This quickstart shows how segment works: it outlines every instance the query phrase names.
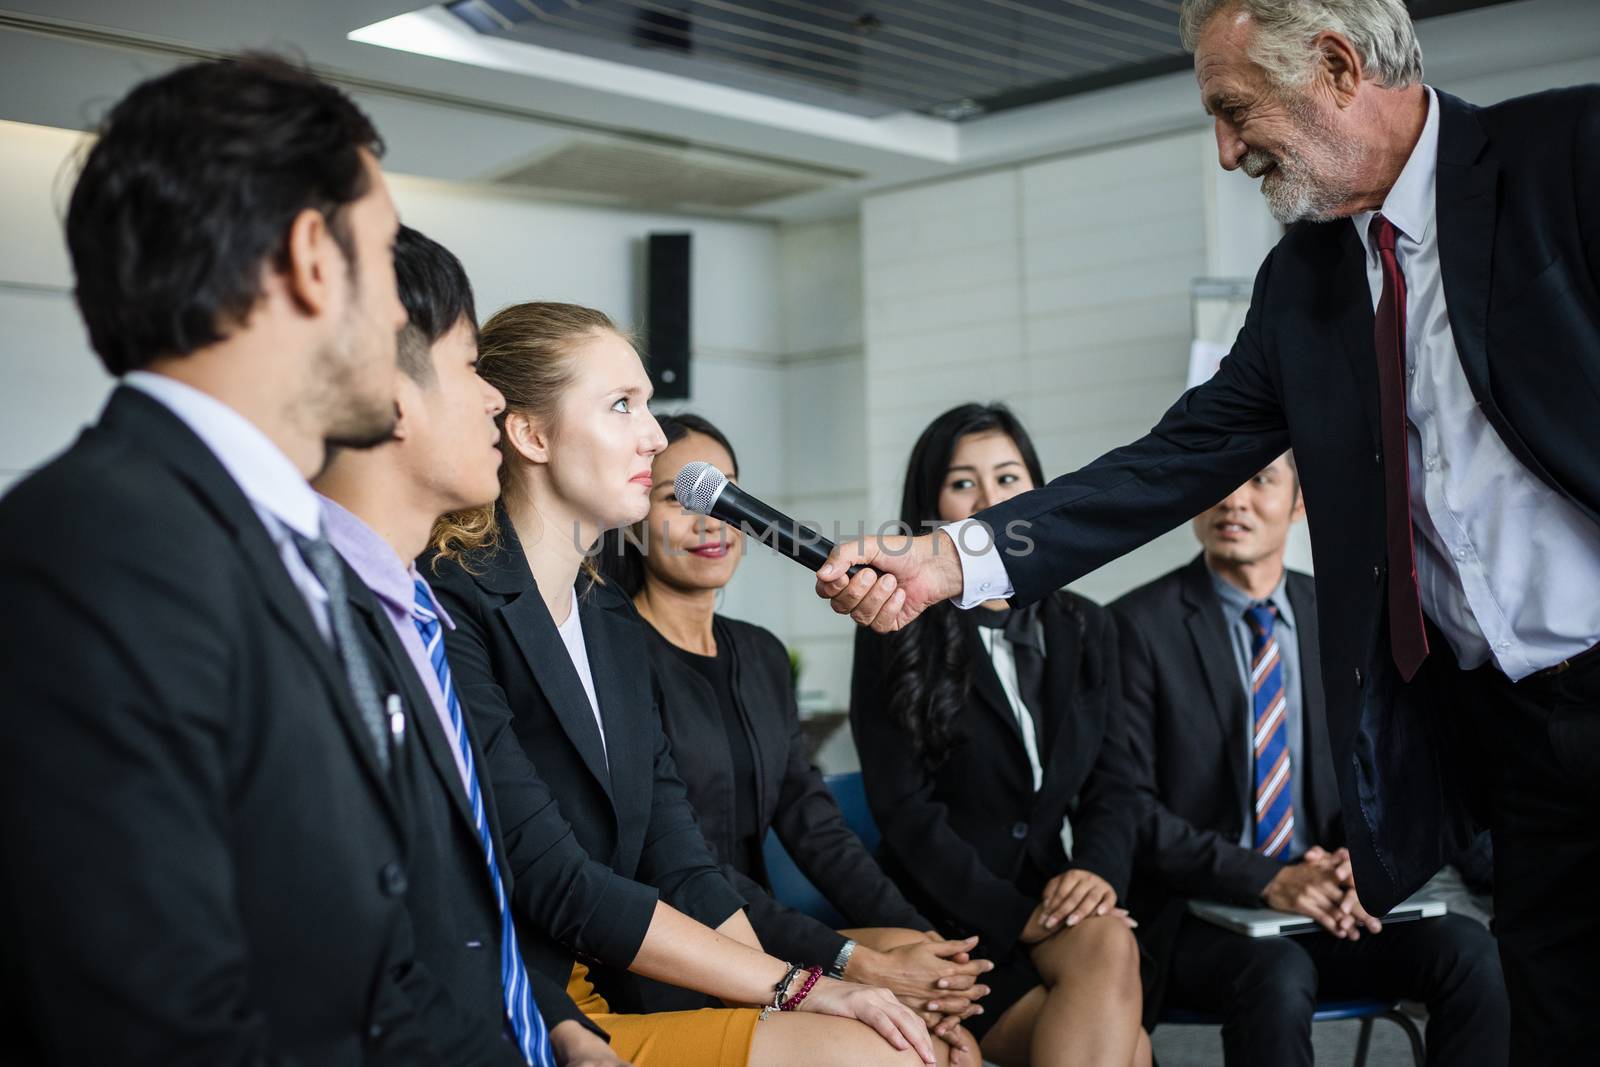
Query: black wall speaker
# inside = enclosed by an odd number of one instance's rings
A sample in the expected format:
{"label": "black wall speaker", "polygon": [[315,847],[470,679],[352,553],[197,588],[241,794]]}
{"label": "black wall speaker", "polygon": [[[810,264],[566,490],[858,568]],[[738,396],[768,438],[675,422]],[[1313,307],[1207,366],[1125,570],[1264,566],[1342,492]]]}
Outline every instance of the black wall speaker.
{"label": "black wall speaker", "polygon": [[648,370],[658,399],[685,399],[689,398],[691,337],[690,298],[691,235],[687,233],[653,233],[648,236],[646,341]]}

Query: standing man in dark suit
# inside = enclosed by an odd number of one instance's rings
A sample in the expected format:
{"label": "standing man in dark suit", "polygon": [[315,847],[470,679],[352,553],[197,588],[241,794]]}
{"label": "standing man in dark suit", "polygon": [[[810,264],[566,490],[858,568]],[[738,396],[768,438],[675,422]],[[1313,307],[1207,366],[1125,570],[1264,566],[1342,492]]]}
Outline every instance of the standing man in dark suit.
{"label": "standing man in dark suit", "polygon": [[413,229],[402,226],[395,245],[395,272],[408,323],[400,336],[395,439],[371,449],[339,451],[313,483],[323,494],[327,537],[352,568],[351,604],[377,676],[401,695],[411,728],[410,756],[397,769],[406,786],[411,858],[406,898],[415,934],[418,969],[427,968],[447,994],[418,1005],[420,1021],[453,1066],[522,1064],[543,1067],[624,1067],[598,1030],[587,1021],[563,988],[525,965],[509,903],[513,879],[482,752],[472,735],[444,655],[443,632],[454,625],[413,562],[427,544],[435,520],[444,512],[488,503],[499,493],[496,417],[505,399],[477,374],[477,328],[471,284],[455,255]]}
{"label": "standing man in dark suit", "polygon": [[404,906],[405,812],[392,772],[401,725],[354,643],[337,558],[321,534],[319,501],[307,482],[333,444],[362,448],[392,433],[396,332],[405,321],[391,266],[396,217],[377,163],[377,132],[346,96],[302,70],[264,56],[190,65],[137,87],[113,109],[78,178],[65,221],[79,304],[93,348],[120,383],[96,426],[0,501],[0,716],[0,1059],[9,1064],[427,1064],[444,1062],[414,1022],[410,933]]}
{"label": "standing man in dark suit", "polygon": [[[1131,906],[1142,916],[1173,910],[1151,929],[1177,928],[1169,944],[1152,947],[1166,973],[1165,1003],[1224,1016],[1223,1043],[1228,1064],[1311,1065],[1311,1020],[1318,998],[1381,996],[1422,1001],[1429,1007],[1428,1063],[1471,1065],[1506,1061],[1509,1023],[1505,991],[1493,939],[1482,925],[1461,915],[1385,926],[1365,913],[1348,878],[1348,864],[1322,695],[1315,594],[1311,578],[1284,568],[1288,529],[1305,513],[1291,454],[1280,457],[1193,523],[1204,553],[1196,560],[1128,594],[1112,606],[1120,624],[1123,691],[1144,814]],[[1181,913],[1187,897],[1265,906],[1310,916],[1327,932],[1294,937],[1247,938]]]}
{"label": "standing man in dark suit", "polygon": [[[1513,1009],[1516,1062],[1545,1064],[1588,1055],[1587,1026],[1600,1011],[1600,984],[1589,980],[1600,946],[1600,914],[1591,901],[1600,865],[1600,513],[1600,195],[1600,88],[1561,89],[1480,109],[1422,84],[1420,50],[1402,0],[1186,0],[1181,18],[1224,167],[1252,173],[1288,232],[1260,268],[1246,325],[1214,378],[1183,396],[1148,436],[947,532],[845,546],[819,574],[819,592],[860,622],[891,630],[946,597],[969,605],[1002,595],[1026,604],[1201,512],[1292,445],[1313,516],[1330,739],[1361,899],[1379,915],[1422,884],[1488,820],[1495,834],[1497,931]],[[850,563],[873,565],[847,580]]]}

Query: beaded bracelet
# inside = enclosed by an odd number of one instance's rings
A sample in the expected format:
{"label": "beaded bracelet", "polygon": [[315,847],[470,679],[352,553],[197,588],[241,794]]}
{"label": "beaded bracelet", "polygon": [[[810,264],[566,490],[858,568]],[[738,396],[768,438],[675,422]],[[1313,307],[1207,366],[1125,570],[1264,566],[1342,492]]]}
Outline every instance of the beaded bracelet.
{"label": "beaded bracelet", "polygon": [[796,1010],[809,994],[822,975],[824,969],[819,966],[814,966],[806,970],[808,976],[800,991],[780,1005],[780,1010],[786,1012]]}
{"label": "beaded bracelet", "polygon": [[793,979],[805,969],[797,965],[789,965],[784,976],[774,985],[774,994],[772,1002],[762,1008],[758,1019],[763,1020],[774,1012],[788,1010],[783,1007],[785,994],[788,986]]}

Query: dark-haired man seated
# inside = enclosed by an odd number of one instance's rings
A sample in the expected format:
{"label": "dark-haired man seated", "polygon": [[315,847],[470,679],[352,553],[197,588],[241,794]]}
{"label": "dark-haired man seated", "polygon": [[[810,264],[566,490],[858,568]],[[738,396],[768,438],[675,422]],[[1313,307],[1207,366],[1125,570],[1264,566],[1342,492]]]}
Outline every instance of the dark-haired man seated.
{"label": "dark-haired man seated", "polygon": [[[1285,570],[1284,556],[1289,528],[1305,514],[1292,454],[1285,454],[1193,522],[1201,557],[1116,601],[1126,703],[1144,813],[1132,903],[1147,918],[1168,909],[1151,927],[1169,932],[1150,948],[1163,967],[1164,1005],[1222,1015],[1226,1062],[1284,1067],[1312,1064],[1311,1019],[1317,999],[1376,996],[1423,1001],[1429,1009],[1427,1044],[1429,1065],[1506,1063],[1510,1017],[1494,940],[1481,925],[1458,915],[1385,925],[1362,910],[1345,851],[1319,673],[1316,597],[1310,577]],[[1266,906],[1312,917],[1323,929],[1307,936],[1250,938],[1177,912],[1184,904],[1167,896]]]}
{"label": "dark-haired man seated", "polygon": [[65,218],[78,304],[96,354],[120,382],[95,426],[0,501],[0,1063],[17,1064],[423,1066],[447,1062],[419,1030],[411,1000],[403,807],[394,776],[393,719],[348,641],[336,559],[323,536],[319,501],[307,483],[333,445],[359,447],[387,439],[394,429],[395,335],[405,322],[391,263],[397,219],[377,163],[378,133],[347,97],[299,68],[261,57],[188,65],[134,88],[115,108],[86,158]]}

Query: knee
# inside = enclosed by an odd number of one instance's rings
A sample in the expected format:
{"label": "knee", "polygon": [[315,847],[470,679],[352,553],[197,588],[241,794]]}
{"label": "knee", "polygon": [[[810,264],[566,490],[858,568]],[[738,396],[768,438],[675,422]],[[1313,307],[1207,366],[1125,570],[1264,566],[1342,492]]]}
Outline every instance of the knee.
{"label": "knee", "polygon": [[1126,922],[1118,916],[1092,916],[1071,929],[1062,931],[1042,944],[1035,954],[1035,962],[1042,975],[1052,983],[1068,971],[1081,973],[1091,968],[1104,980],[1138,986],[1140,959],[1138,944]]}
{"label": "knee", "polygon": [[1482,926],[1471,920],[1460,916],[1449,915],[1430,921],[1439,924],[1435,953],[1446,991],[1458,990],[1484,1008],[1503,1005],[1506,995],[1497,942]]}
{"label": "knee", "polygon": [[1308,1019],[1314,1011],[1319,982],[1317,969],[1311,957],[1289,938],[1262,939],[1258,951],[1232,976],[1233,1002],[1252,1011],[1284,1018],[1302,1014]]}

